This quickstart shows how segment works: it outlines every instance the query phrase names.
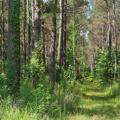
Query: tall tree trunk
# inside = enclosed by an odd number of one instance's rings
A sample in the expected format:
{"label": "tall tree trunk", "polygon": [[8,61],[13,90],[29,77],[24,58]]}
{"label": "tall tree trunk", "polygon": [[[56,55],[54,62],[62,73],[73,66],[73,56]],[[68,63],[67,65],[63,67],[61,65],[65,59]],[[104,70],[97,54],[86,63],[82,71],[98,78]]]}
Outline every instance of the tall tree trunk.
{"label": "tall tree trunk", "polygon": [[[10,86],[9,86],[11,89],[13,91],[11,92],[16,94],[19,90],[20,86],[20,17],[19,19],[20,15],[20,0],[9,0],[8,3],[8,42],[7,40],[8,46],[7,52],[8,64],[8,71],[7,71],[9,82],[10,80]],[[12,73],[11,71],[12,69]]]}
{"label": "tall tree trunk", "polygon": [[77,73],[76,66],[77,68],[76,59],[76,34],[75,21],[75,2],[73,2],[73,28],[72,35],[73,49],[73,66],[74,70],[73,71],[74,75],[74,79],[77,79]]}
{"label": "tall tree trunk", "polygon": [[42,62],[46,67],[46,59],[45,55],[46,57],[45,52],[45,33],[44,22],[43,20],[41,29],[42,35],[42,43],[43,41],[42,46]]}
{"label": "tall tree trunk", "polygon": [[[1,12],[0,17],[0,72],[2,72],[2,48],[3,44],[2,46],[3,38],[2,33],[3,35],[2,26],[3,28],[2,24],[3,20],[2,22],[2,17],[3,17]],[[2,8],[2,2],[4,1],[1,1],[0,4],[0,8]],[[3,10],[2,11],[3,13]]]}
{"label": "tall tree trunk", "polygon": [[108,11],[108,25],[107,36],[107,40],[109,44],[108,49],[109,55],[111,55],[112,43],[112,41],[111,36],[112,38],[111,33],[111,27],[110,14],[109,9]]}
{"label": "tall tree trunk", "polygon": [[39,14],[40,10],[39,5],[40,7],[40,1],[38,0],[32,0],[32,49],[33,51],[36,46],[36,42],[38,42],[40,38],[39,39],[40,35],[40,18]]}
{"label": "tall tree trunk", "polygon": [[31,28],[30,19],[30,15],[29,4],[29,0],[27,0],[27,32],[28,36],[27,34],[28,38],[28,62],[30,62],[31,54]]}
{"label": "tall tree trunk", "polygon": [[63,60],[62,62],[63,58],[62,60],[63,55],[62,57],[63,51],[61,50],[63,50],[62,46],[63,48],[63,0],[61,0],[59,1],[60,11],[60,17],[59,28],[60,26],[59,31],[59,35],[58,48],[58,74],[60,79],[61,77],[61,70],[62,64]]}
{"label": "tall tree trunk", "polygon": [[108,48],[108,52],[111,57],[111,53],[112,41],[111,36],[112,38],[111,33],[111,24],[110,15],[110,11],[108,3],[108,0],[105,0],[107,9],[107,32],[106,41],[109,43]]}
{"label": "tall tree trunk", "polygon": [[63,65],[65,69],[66,67],[66,40],[67,26],[67,0],[64,0],[64,7],[63,5],[64,10],[63,13],[64,11],[63,16]]}
{"label": "tall tree trunk", "polygon": [[113,37],[115,42],[115,46],[114,50],[115,54],[114,53],[115,58],[113,59],[115,59],[114,70],[114,77],[116,80],[117,74],[117,46],[118,42],[117,41],[117,37],[116,24],[116,0],[113,0],[113,17],[114,15],[113,24],[113,34],[114,36]]}
{"label": "tall tree trunk", "polygon": [[23,27],[23,61],[26,66],[26,62],[27,52],[26,54],[27,50],[26,52],[27,45],[26,36],[26,19],[27,21],[26,14],[26,10],[27,2],[28,1],[24,0],[24,14]]}
{"label": "tall tree trunk", "polygon": [[[33,51],[36,46],[37,48],[37,42],[39,41],[40,37],[40,15],[39,17],[40,9],[40,0],[32,0],[32,41],[31,46]],[[32,76],[32,79],[33,87],[36,87],[37,83],[37,81],[35,77],[36,76]]]}
{"label": "tall tree trunk", "polygon": [[5,66],[6,68],[5,64],[6,56],[6,49],[5,51],[6,47],[5,32],[5,14],[4,9],[5,11],[4,7],[5,5],[4,0],[2,0],[2,33],[3,31],[2,36],[3,40],[2,38],[2,45],[3,43],[2,48],[2,55],[3,67],[3,71],[5,74],[5,68],[6,70]]}
{"label": "tall tree trunk", "polygon": [[55,49],[56,37],[57,31],[56,33],[57,29],[56,30],[57,25],[56,21],[57,17],[56,19],[57,15],[56,13],[57,11],[57,0],[54,0],[54,15],[52,20],[53,22],[53,27],[51,40],[50,53],[50,79],[52,86],[52,88],[54,88],[55,82]]}

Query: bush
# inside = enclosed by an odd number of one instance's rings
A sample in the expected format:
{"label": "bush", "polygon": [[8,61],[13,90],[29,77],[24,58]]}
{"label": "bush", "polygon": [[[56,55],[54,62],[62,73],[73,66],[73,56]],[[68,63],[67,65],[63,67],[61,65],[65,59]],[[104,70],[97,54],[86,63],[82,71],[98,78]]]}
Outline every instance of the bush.
{"label": "bush", "polygon": [[104,51],[106,50],[100,49],[98,53],[98,54],[96,62],[95,71],[95,75],[98,79],[102,79],[105,83],[105,80],[107,82],[111,82],[109,81],[107,80],[111,80],[113,78],[114,74],[114,56],[113,58],[111,53],[111,55],[109,55]]}
{"label": "bush", "polygon": [[3,73],[1,73],[0,76],[0,97],[2,97],[3,98],[8,96],[8,91],[7,82],[7,78],[5,74]]}

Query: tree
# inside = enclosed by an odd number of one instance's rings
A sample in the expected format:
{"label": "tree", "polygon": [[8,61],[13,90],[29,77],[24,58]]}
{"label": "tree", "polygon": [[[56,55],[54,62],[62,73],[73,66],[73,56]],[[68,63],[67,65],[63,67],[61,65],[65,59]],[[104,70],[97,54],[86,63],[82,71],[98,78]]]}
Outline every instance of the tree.
{"label": "tree", "polygon": [[54,11],[52,20],[53,26],[51,39],[50,52],[50,80],[52,84],[52,88],[54,88],[55,82],[55,47],[56,41],[57,27],[57,22],[56,24],[57,20],[56,22],[57,18],[57,0],[54,0]]}
{"label": "tree", "polygon": [[63,6],[64,8],[63,4],[64,6],[64,1],[62,0],[59,1],[60,11],[60,16],[59,27],[60,25],[59,32],[59,36],[58,49],[58,62],[59,70],[61,73],[62,59],[62,51],[63,37]]}
{"label": "tree", "polygon": [[63,48],[62,46],[63,50],[63,65],[65,69],[66,67],[66,46],[67,32],[67,0],[64,1],[63,12],[64,12],[63,15]]}
{"label": "tree", "polygon": [[26,66],[27,53],[27,47],[26,34],[26,24],[27,26],[26,22],[27,18],[26,14],[27,8],[27,0],[24,0],[24,8],[23,6],[24,10],[24,14],[23,27],[23,55],[24,53],[23,57],[23,61]]}
{"label": "tree", "polygon": [[59,19],[60,17],[59,26],[59,34],[58,49],[58,64],[59,70],[58,70],[61,74],[61,69],[64,65],[64,69],[66,66],[66,36],[67,26],[66,28],[67,24],[67,0],[63,1],[65,0],[60,0],[59,3],[60,10],[60,14]]}
{"label": "tree", "polygon": [[32,50],[35,50],[33,49],[37,46],[36,45],[40,38],[39,39],[40,35],[40,15],[39,17],[40,13],[39,15],[40,11],[40,1],[38,0],[32,0],[32,40],[31,47],[32,45]]}
{"label": "tree", "polygon": [[27,30],[28,44],[28,60],[30,63],[31,53],[31,28],[30,15],[29,2],[29,0],[27,0]]}
{"label": "tree", "polygon": [[13,94],[15,94],[19,91],[20,87],[20,0],[9,0],[8,3],[8,31],[7,50],[8,67],[8,71],[7,71],[9,83],[9,87],[11,88]]}

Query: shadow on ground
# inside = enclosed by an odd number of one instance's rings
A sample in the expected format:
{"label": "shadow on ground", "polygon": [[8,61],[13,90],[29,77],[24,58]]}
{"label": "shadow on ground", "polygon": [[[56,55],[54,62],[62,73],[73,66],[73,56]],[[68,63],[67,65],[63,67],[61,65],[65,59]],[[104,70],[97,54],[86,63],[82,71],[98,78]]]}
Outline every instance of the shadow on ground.
{"label": "shadow on ground", "polygon": [[97,115],[100,116],[98,115],[102,116],[105,116],[107,118],[114,119],[118,116],[120,109],[119,107],[115,107],[108,105],[105,106],[103,105],[100,106],[92,108],[86,108],[82,107],[78,109],[78,113],[82,114],[83,115],[92,116]]}

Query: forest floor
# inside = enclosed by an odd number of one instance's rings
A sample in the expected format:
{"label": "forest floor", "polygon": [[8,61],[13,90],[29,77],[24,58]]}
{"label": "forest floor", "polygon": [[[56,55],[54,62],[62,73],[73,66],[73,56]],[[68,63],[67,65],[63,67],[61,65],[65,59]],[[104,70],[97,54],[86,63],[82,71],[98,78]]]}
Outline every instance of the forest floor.
{"label": "forest floor", "polygon": [[[38,113],[35,111],[29,112],[27,109],[21,108],[20,109],[13,106],[12,106],[10,101],[8,99],[8,102],[4,101],[5,104],[1,103],[0,104],[0,120],[120,120],[120,95],[119,88],[120,90],[120,85],[117,83],[116,82],[111,85],[109,85],[103,86],[93,82],[94,83],[78,84],[78,93],[80,96],[79,104],[80,105],[76,106],[77,110],[74,114],[71,113],[61,118],[49,118],[46,114],[45,117],[40,119],[38,116]],[[75,90],[77,88],[74,88],[74,92]]]}
{"label": "forest floor", "polygon": [[71,120],[120,120],[120,99],[119,84],[116,83],[111,86],[107,87],[101,87],[94,85],[96,84],[92,85],[90,84],[86,86],[83,85],[82,87],[85,87],[82,94],[83,94],[80,101],[80,106],[78,110],[78,113],[74,115],[71,115],[66,119]]}

